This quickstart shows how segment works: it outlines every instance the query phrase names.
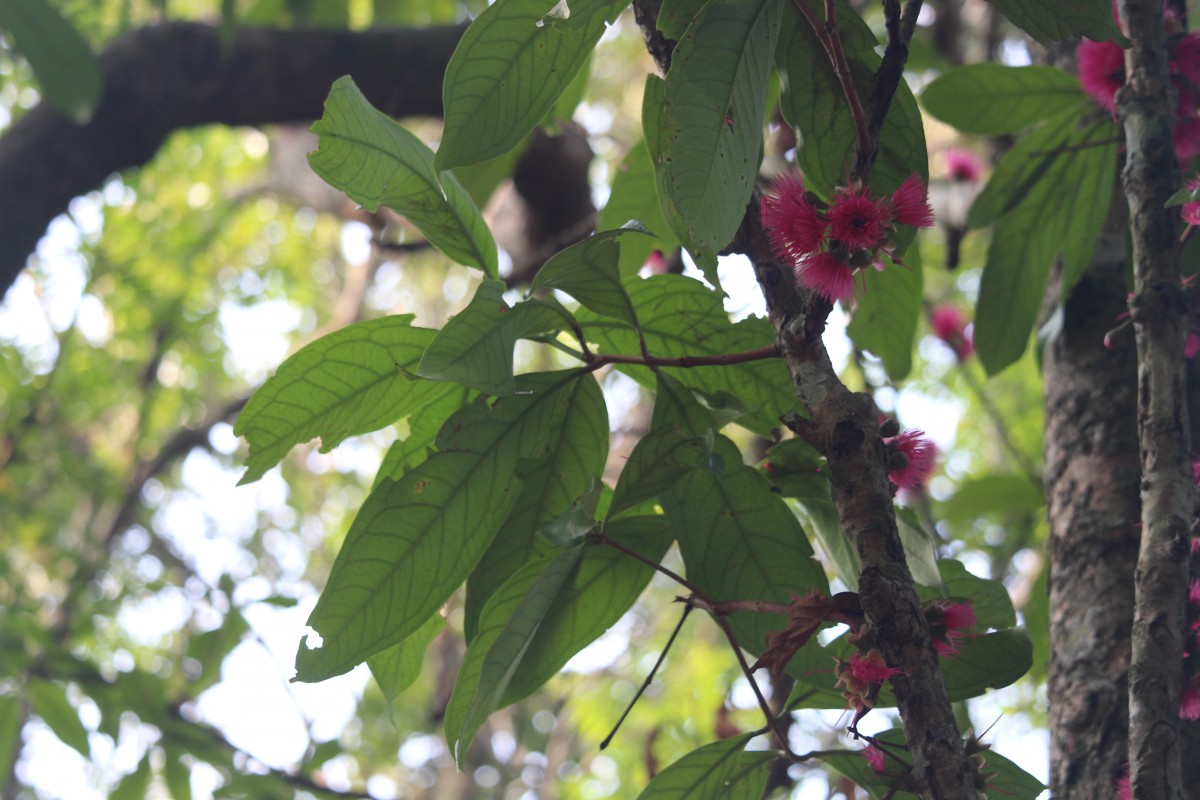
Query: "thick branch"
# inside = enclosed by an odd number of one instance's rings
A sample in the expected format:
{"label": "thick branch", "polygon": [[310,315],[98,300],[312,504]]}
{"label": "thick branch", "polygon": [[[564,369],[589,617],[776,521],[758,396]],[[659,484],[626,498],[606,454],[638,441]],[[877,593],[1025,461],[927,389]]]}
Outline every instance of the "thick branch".
{"label": "thick branch", "polygon": [[1133,312],[1138,354],[1138,423],[1142,471],[1142,537],[1137,568],[1130,689],[1130,765],[1133,793],[1136,798],[1184,798],[1181,774],[1178,708],[1181,685],[1189,526],[1192,502],[1184,347],[1187,307],[1182,293],[1175,211],[1163,207],[1180,182],[1172,141],[1176,92],[1171,82],[1160,0],[1121,0],[1119,9],[1133,47],[1126,51],[1127,85],[1118,93],[1117,106],[1125,131],[1128,152],[1122,176],[1130,213],[1135,285]]}
{"label": "thick branch", "polygon": [[172,131],[206,124],[255,125],[319,119],[330,84],[338,77],[349,73],[372,102],[391,116],[441,115],[441,77],[465,25],[367,31],[239,29],[229,47],[223,49],[217,28],[196,23],[174,22],[136,30],[113,41],[100,57],[105,83],[104,95],[89,125],[77,126],[44,104],[29,112],[0,137],[0,294],[12,284],[52,217],[65,211],[70,199],[98,187],[112,173],[148,162]]}

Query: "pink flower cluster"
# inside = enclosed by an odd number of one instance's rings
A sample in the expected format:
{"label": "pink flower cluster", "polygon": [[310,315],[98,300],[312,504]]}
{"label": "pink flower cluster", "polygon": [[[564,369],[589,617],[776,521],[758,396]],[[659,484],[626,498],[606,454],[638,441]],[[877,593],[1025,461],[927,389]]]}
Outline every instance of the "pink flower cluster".
{"label": "pink flower cluster", "polygon": [[926,436],[924,432],[918,429],[906,429],[894,437],[883,438],[889,470],[888,476],[890,481],[898,487],[912,491],[921,491],[934,469],[937,450],[936,446]]}
{"label": "pink flower cluster", "polygon": [[837,679],[837,685],[845,685],[844,695],[850,707],[859,712],[874,707],[874,700],[878,688],[885,681],[896,675],[901,674],[902,670],[888,666],[879,650],[872,647],[867,653],[855,652],[847,662],[835,657],[834,673]]}
{"label": "pink flower cluster", "polygon": [[975,629],[978,622],[971,602],[955,602],[943,600],[934,602],[926,608],[925,614],[930,624],[933,646],[942,658],[953,658],[958,654],[962,641],[972,635],[967,631]]}
{"label": "pink flower cluster", "polygon": [[832,204],[827,207],[807,191],[799,176],[789,173],[777,179],[761,199],[761,220],[775,254],[793,267],[798,281],[819,295],[833,301],[845,301],[854,295],[856,269],[870,264],[883,270],[882,254],[898,263],[894,255],[896,226],[929,227],[933,225],[933,213],[924,183],[918,175],[912,175],[888,198],[877,197],[867,186],[844,187],[837,190]]}
{"label": "pink flower cluster", "polygon": [[[1187,609],[1187,618],[1190,626],[1185,634],[1183,658],[1184,664],[1185,682],[1179,698],[1179,719],[1191,721],[1200,720],[1200,580],[1194,578],[1189,585]],[[1196,475],[1196,465],[1193,463],[1193,474]],[[1194,541],[1191,549],[1196,550]]]}
{"label": "pink flower cluster", "polygon": [[[1178,92],[1178,99],[1175,110],[1176,124],[1174,130],[1174,139],[1177,158],[1181,165],[1200,153],[1200,98],[1197,91],[1200,86],[1200,34],[1182,32],[1176,19],[1167,15],[1168,34],[1173,44],[1169,65],[1173,83]],[[1082,40],[1077,49],[1078,78],[1085,92],[1111,113],[1115,113],[1115,94],[1125,84],[1124,51],[1114,42],[1097,42]]]}
{"label": "pink flower cluster", "polygon": [[973,334],[972,327],[968,325],[965,318],[957,308],[947,305],[942,305],[933,309],[930,315],[930,323],[932,331],[936,337],[948,345],[954,352],[960,363],[969,358],[974,352]]}

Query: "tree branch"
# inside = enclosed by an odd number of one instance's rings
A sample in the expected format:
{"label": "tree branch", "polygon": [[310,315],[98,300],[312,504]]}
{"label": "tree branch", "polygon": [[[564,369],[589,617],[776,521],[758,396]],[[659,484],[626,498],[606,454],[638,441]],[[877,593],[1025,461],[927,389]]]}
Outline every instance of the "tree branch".
{"label": "tree branch", "polygon": [[1142,470],[1142,536],[1136,573],[1132,663],[1130,670],[1130,768],[1133,796],[1141,798],[1183,798],[1185,794],[1182,783],[1178,712],[1181,687],[1189,525],[1194,488],[1192,484],[1184,350],[1187,305],[1182,291],[1176,211],[1164,205],[1180,183],[1173,142],[1177,91],[1171,81],[1160,0],[1121,0],[1119,7],[1132,47],[1125,52],[1127,83],[1117,94],[1117,110],[1125,131],[1127,150],[1122,180],[1130,211],[1135,291],[1132,310],[1138,353],[1138,423]]}
{"label": "tree branch", "polygon": [[0,294],[8,290],[52,218],[65,211],[69,200],[101,185],[113,173],[148,162],[168,136],[176,130],[208,124],[247,125],[310,121],[319,118],[330,84],[341,75],[350,74],[370,101],[390,116],[441,115],[441,76],[466,24],[415,29],[375,29],[370,31],[238,29],[228,47],[222,45],[218,28],[197,23],[173,22],[135,30],[113,41],[99,57],[106,89],[90,123],[79,127],[43,103],[29,112],[0,137]]}

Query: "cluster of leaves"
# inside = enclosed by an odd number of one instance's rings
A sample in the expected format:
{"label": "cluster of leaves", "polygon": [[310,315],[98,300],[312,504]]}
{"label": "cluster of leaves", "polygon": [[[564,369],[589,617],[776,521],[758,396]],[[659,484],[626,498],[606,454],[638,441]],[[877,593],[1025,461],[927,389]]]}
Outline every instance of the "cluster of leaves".
{"label": "cluster of leaves", "polygon": [[[654,243],[683,244],[715,285],[716,254],[733,238],[754,190],[762,153],[762,126],[777,73],[782,114],[804,135],[798,160],[813,191],[830,196],[853,145],[854,123],[813,27],[779,0],[665,4],[660,25],[678,43],[667,78],[648,77],[643,110],[644,145],[632,149],[595,235],[548,261],[531,288],[573,297],[575,307],[538,292],[510,305],[497,278],[496,247],[456,170],[507,156],[557,105],[623,2],[585,2],[549,16],[544,2],[511,0],[493,5],[472,24],[447,71],[445,132],[437,153],[369,105],[348,78],[335,84],[320,123],[313,170],[370,210],[385,204],[407,217],[440,251],[486,274],[469,306],[438,332],[414,327],[408,317],[390,317],[352,325],[299,351],[253,397],[237,425],[252,447],[244,482],[257,479],[295,445],[320,435],[325,451],[347,438],[406,419],[409,435],[393,445],[343,544],[310,622],[321,641],[300,644],[296,678],[321,681],[366,661],[390,697],[414,680],[445,601],[465,583],[467,655],[446,715],[447,740],[461,754],[488,713],[532,693],[632,604],[673,541],[683,557],[687,586],[714,599],[785,603],[792,594],[829,591],[808,537],[818,538],[845,584],[857,584],[857,560],[841,533],[820,458],[794,439],[772,448],[769,470],[752,468],[721,430],[730,423],[773,438],[778,418],[793,406],[790,376],[768,353],[775,333],[762,319],[731,323],[717,293],[684,276],[636,277],[634,271]],[[926,106],[970,121],[963,130],[998,135],[1046,122],[998,172],[973,212],[973,224],[998,226],[993,248],[1003,248],[1004,223],[1070,226],[1073,277],[1086,261],[1085,243],[1105,208],[1075,215],[1070,204],[1047,205],[1043,187],[1095,173],[1106,149],[1083,147],[1111,132],[1105,119],[1080,130],[1079,107],[1057,113],[1063,97],[1083,98],[1061,72],[993,67],[956,72],[926,90]],[[912,565],[928,599],[970,599],[981,631],[942,665],[952,699],[964,699],[1018,679],[1031,665],[1031,648],[1002,585],[974,577],[956,561],[934,561],[917,517],[901,514]],[[921,290],[921,272],[888,271],[860,304],[850,333],[872,344],[893,374],[907,373]],[[657,394],[653,422],[611,489],[601,482],[610,425],[594,373],[611,363]],[[647,791],[691,797],[719,773],[710,790],[765,779],[765,756],[742,752],[749,736],[700,749],[660,775]],[[915,100],[903,83],[886,123],[872,186],[887,193],[913,172],[927,175],[923,134]],[[844,707],[829,670],[834,656],[848,657],[853,645],[840,638],[823,648],[814,639],[787,664],[799,687],[788,709]],[[865,93],[878,62],[873,34],[848,6],[837,7],[853,78]],[[1000,257],[980,296],[995,302],[1023,303],[1039,292]],[[783,617],[739,611],[728,617],[733,641],[757,655]],[[1012,329],[984,359],[993,372],[1019,356],[1033,321],[1008,308],[992,313]],[[576,367],[514,376],[513,349],[522,338],[553,348]],[[1049,101],[991,115],[960,111],[983,85],[993,87],[989,103],[1041,89]],[[894,776],[866,774],[837,755],[828,762],[880,795],[894,789]],[[1033,796],[1042,788],[1014,767],[1006,782],[1018,796]],[[1056,251],[1023,252],[1020,268],[1047,271]],[[1058,18],[1030,31],[1051,37],[1079,29]],[[1012,237],[1028,250],[1044,237]],[[1104,191],[1076,195],[1094,206]],[[659,203],[645,204],[647,183]],[[1088,26],[1109,30],[1090,13]]]}

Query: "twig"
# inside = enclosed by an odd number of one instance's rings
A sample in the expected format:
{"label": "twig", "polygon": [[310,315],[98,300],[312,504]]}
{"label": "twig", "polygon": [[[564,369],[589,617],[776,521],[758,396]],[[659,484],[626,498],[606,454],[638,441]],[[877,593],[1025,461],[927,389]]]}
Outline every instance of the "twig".
{"label": "twig", "polygon": [[693,607],[692,603],[687,603],[679,620],[654,665],[614,726],[612,730],[599,745],[600,750],[606,749],[637,702],[648,688],[652,682],[657,672],[665,660]]}
{"label": "twig", "polygon": [[687,589],[696,597],[702,598],[711,605],[712,601],[707,594],[683,577],[661,564],[610,538],[602,530],[593,534],[594,541],[609,546],[633,558],[659,572]]}
{"label": "twig", "polygon": [[786,615],[789,613],[790,608],[787,604],[775,603],[757,600],[738,600],[724,601],[710,604],[697,598],[694,604],[713,615],[725,616],[740,611]]}
{"label": "twig", "polygon": [[878,138],[895,93],[902,79],[911,41],[922,4],[922,0],[906,0],[902,12],[898,0],[886,0],[883,4],[887,31],[887,43],[881,63],[873,78],[870,99],[870,113],[867,125],[867,133],[870,145],[865,157],[861,148],[852,174],[864,180],[874,162],[878,148]]}
{"label": "twig", "polygon": [[746,659],[734,632],[725,616],[713,614],[712,618],[721,629],[734,652],[744,676],[751,686],[768,726],[782,749],[789,759],[794,759],[796,755],[788,743],[786,732],[781,730],[778,717],[773,713],[767,701],[753,676],[753,671]]}
{"label": "twig", "polygon": [[590,372],[611,364],[631,364],[652,367],[668,367],[691,368],[705,366],[723,366],[781,357],[782,351],[777,343],[767,346],[747,351],[696,356],[660,357],[645,355],[638,356],[618,354],[597,354],[585,369]]}

